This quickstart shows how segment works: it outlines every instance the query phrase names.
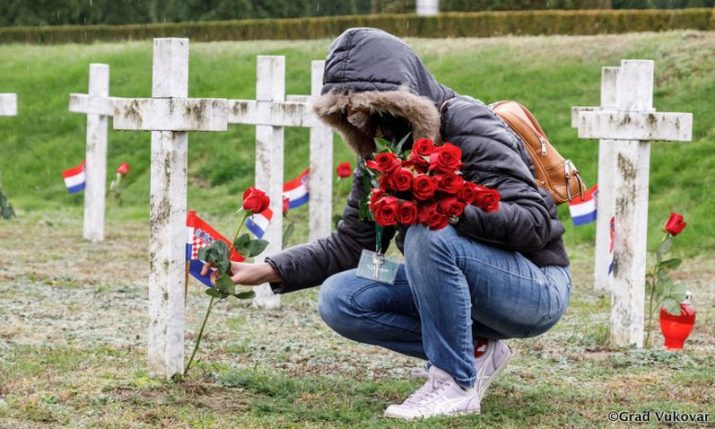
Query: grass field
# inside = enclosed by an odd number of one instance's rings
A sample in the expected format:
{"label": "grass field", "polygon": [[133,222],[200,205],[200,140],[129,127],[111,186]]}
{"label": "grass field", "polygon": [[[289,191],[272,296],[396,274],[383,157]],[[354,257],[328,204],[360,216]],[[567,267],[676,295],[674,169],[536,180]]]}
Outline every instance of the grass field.
{"label": "grass field", "polygon": [[[561,151],[575,161],[591,184],[595,179],[596,143],[578,140],[569,125],[570,106],[597,104],[601,65],[616,65],[621,58],[652,58],[656,60],[656,107],[662,111],[688,111],[696,114],[693,144],[657,143],[652,150],[650,228],[654,235],[671,209],[685,213],[689,224],[674,246],[673,253],[689,256],[674,276],[693,290],[698,310],[697,326],[683,353],[615,348],[608,343],[609,296],[591,289],[593,226],[574,229],[563,211],[574,280],[570,307],[561,322],[546,334],[535,339],[509,341],[516,357],[482,404],[482,415],[403,424],[381,418],[385,406],[402,399],[422,383],[409,375],[421,362],[343,339],[324,325],[316,311],[316,289],[287,295],[282,310],[268,313],[237,302],[222,303],[212,316],[195,371],[181,384],[150,378],[145,370],[148,260],[148,134],[110,132],[109,169],[126,160],[132,167],[123,207],[109,204],[106,242],[94,245],[81,241],[82,197],[66,195],[59,172],[82,159],[84,150],[84,116],[67,113],[67,93],[86,91],[87,64],[104,61],[112,66],[112,96],[148,96],[150,92],[151,47],[149,43],[40,46],[0,45],[0,92],[18,92],[21,116],[0,119],[0,168],[4,188],[18,212],[18,219],[0,222],[0,428],[327,428],[356,427],[503,428],[628,427],[608,422],[608,411],[708,412],[711,426],[715,417],[715,223],[710,217],[715,205],[708,191],[715,185],[715,158],[711,157],[715,128],[715,33],[675,32],[591,37],[547,37],[411,41],[441,82],[487,101],[515,97],[532,108]],[[254,97],[256,54],[287,54],[288,94],[308,93],[309,60],[323,57],[329,41],[297,42],[209,43],[192,45],[190,96]],[[253,128],[235,127],[225,134],[191,134],[189,203],[221,231],[231,230],[240,192],[253,181]],[[307,164],[307,132],[291,129],[287,134],[286,177],[299,173]],[[197,283],[191,283],[187,306],[187,353],[192,345],[208,300]],[[289,214],[299,227],[292,245],[306,239],[305,208]],[[353,159],[342,143],[336,141],[336,162]],[[338,184],[337,210],[346,184]],[[654,421],[637,427],[659,427]]]}

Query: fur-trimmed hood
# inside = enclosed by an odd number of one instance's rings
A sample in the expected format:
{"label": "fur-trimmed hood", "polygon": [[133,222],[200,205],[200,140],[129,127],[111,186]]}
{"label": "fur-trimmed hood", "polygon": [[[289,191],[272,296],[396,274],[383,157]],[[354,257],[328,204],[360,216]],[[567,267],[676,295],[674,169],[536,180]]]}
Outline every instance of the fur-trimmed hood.
{"label": "fur-trimmed hood", "polygon": [[374,128],[372,123],[383,112],[410,122],[413,138],[425,137],[440,141],[440,117],[439,108],[445,100],[454,96],[453,92],[436,81],[413,50],[401,40],[381,30],[368,28],[354,28],[346,31],[332,43],[326,62],[323,84],[322,95],[314,100],[313,109],[324,122],[338,131],[346,142],[360,155],[366,158],[374,149]]}

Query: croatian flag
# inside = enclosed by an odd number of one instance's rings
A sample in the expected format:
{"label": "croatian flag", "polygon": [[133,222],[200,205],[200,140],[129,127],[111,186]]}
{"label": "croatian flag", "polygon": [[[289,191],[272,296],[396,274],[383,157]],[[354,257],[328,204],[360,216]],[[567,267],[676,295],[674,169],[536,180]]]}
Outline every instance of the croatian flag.
{"label": "croatian flag", "polygon": [[264,211],[260,213],[254,214],[250,217],[246,219],[246,226],[255,236],[259,238],[263,238],[270,222],[272,218],[272,212],[270,208],[269,208]]}
{"label": "croatian flag", "polygon": [[71,194],[79,192],[85,189],[85,174],[84,170],[85,166],[85,161],[82,161],[80,165],[71,168],[63,171],[63,175],[65,184],[69,193]]}
{"label": "croatian flag", "polygon": [[[229,246],[232,244],[227,239],[208,224],[196,215],[196,211],[189,211],[187,215],[187,220],[186,224],[187,228],[186,259],[189,269],[189,273],[195,278],[207,286],[211,287],[210,275],[202,276],[200,273],[204,263],[198,257],[198,251],[202,248],[209,246],[217,240],[221,240]],[[233,261],[242,261],[245,259],[233,249],[229,258]]]}
{"label": "croatian flag", "polygon": [[569,209],[574,225],[577,226],[588,224],[596,220],[597,216],[597,207],[596,203],[598,187],[595,185],[584,192],[582,197],[574,197],[569,203]]}
{"label": "croatian flag", "polygon": [[283,195],[289,199],[289,209],[293,209],[302,205],[309,201],[309,169],[305,169],[298,177],[284,184]]}

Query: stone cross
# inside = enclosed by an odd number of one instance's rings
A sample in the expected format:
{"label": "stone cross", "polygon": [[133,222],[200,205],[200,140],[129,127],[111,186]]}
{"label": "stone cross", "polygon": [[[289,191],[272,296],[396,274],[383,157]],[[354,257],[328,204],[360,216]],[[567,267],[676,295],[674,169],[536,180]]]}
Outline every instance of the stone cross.
{"label": "stone cross", "polygon": [[95,242],[104,241],[104,229],[106,186],[107,130],[108,124],[108,118],[114,114],[114,98],[109,97],[109,66],[105,64],[89,64],[89,89],[88,94],[70,94],[69,108],[70,112],[87,114],[86,139],[85,175],[83,238]]}
{"label": "stone cross", "polygon": [[[273,216],[264,238],[271,243],[260,258],[279,252],[282,248],[282,201],[284,177],[284,127],[310,127],[310,194],[309,211],[311,240],[327,236],[331,233],[333,138],[332,130],[320,122],[311,109],[309,96],[289,96],[289,101],[285,101],[285,56],[257,56],[257,73],[256,100],[229,100],[229,123],[256,125],[256,186],[269,194]],[[279,308],[281,303],[280,296],[273,293],[267,284],[256,288],[255,304],[260,307]],[[324,61],[312,61],[311,96],[321,95]]]}
{"label": "stone cross", "polygon": [[0,94],[0,116],[17,116],[17,98],[16,94],[9,94]]}
{"label": "stone cross", "polygon": [[[654,62],[647,60],[623,60],[618,70],[608,70],[606,75],[615,75],[615,100],[608,92],[613,90],[612,82],[605,85],[606,94],[602,96],[608,105],[578,112],[576,121],[579,138],[600,139],[603,146],[609,146],[613,153],[604,156],[605,166],[599,165],[599,180],[609,175],[612,180],[605,192],[600,190],[598,195],[599,209],[607,199],[612,200],[615,222],[614,267],[610,288],[613,296],[610,320],[612,342],[618,346],[643,346],[644,332],[645,285],[647,246],[648,194],[650,150],[650,142],[656,140],[679,141],[690,141],[692,137],[692,113],[657,113],[653,107],[653,86]],[[606,81],[612,78],[604,77]]]}
{"label": "stone cross", "polygon": [[118,99],[115,104],[113,125],[115,130],[136,130],[151,131],[150,248],[148,359],[150,373],[170,377],[176,374],[182,374],[184,369],[184,345],[185,267],[188,131],[227,131],[227,99],[200,99],[188,98],[189,40],[181,38],[154,38],[152,99]]}
{"label": "stone cross", "polygon": [[[594,271],[594,289],[599,290],[608,290],[611,280],[609,269],[611,263],[610,240],[610,221],[614,214],[615,199],[606,197],[614,194],[614,177],[612,173],[613,167],[617,162],[615,156],[615,141],[606,139],[599,140],[598,171],[597,179],[598,187],[598,196],[604,196],[597,199],[596,237]],[[603,67],[601,79],[601,107],[583,107],[573,106],[572,111],[572,127],[578,128],[579,112],[590,111],[600,111],[606,109],[616,109],[617,80],[620,67]]]}

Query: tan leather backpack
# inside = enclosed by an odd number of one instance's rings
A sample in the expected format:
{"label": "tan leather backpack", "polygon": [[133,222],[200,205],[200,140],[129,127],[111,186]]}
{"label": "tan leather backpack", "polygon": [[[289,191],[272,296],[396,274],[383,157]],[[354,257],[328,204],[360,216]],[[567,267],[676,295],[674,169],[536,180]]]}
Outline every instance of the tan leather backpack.
{"label": "tan leather backpack", "polygon": [[548,190],[557,205],[569,201],[577,195],[582,197],[585,186],[578,171],[572,162],[560,155],[556,149],[551,145],[542,128],[534,116],[526,107],[515,101],[506,100],[493,103],[489,106],[522,140],[531,158],[535,173],[537,185]]}

